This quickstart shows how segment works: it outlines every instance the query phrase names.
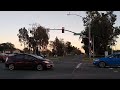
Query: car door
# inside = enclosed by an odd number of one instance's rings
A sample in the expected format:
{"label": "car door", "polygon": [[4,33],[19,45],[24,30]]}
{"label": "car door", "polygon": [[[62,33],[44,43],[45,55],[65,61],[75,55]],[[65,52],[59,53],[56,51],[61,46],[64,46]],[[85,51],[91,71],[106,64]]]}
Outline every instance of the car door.
{"label": "car door", "polygon": [[120,66],[120,54],[117,54],[115,59],[116,61],[116,65],[119,66]]}
{"label": "car door", "polygon": [[118,54],[114,54],[110,59],[109,57],[109,62],[112,66],[116,66],[120,65],[120,60],[118,59],[120,59]]}
{"label": "car door", "polygon": [[16,54],[14,58],[15,62],[15,66],[20,68],[24,68],[25,65],[24,60],[24,54],[18,54],[17,56]]}
{"label": "car door", "polygon": [[25,55],[25,59],[24,60],[26,69],[27,68],[33,68],[35,65],[35,58],[33,56],[29,55]]}

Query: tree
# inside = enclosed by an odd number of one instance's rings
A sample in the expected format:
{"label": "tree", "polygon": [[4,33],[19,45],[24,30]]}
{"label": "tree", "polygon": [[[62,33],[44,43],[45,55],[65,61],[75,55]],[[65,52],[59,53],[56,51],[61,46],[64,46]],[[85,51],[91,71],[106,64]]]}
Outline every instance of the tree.
{"label": "tree", "polygon": [[71,53],[73,49],[71,43],[72,42],[67,41],[65,44],[65,50],[67,54],[70,54]]}
{"label": "tree", "polygon": [[42,55],[51,56],[52,54],[52,52],[51,51],[47,49],[46,51],[41,51]]}
{"label": "tree", "polygon": [[37,46],[39,49],[47,47],[49,38],[49,34],[46,29],[46,28],[43,27],[43,26],[35,24],[32,28],[31,27],[30,34],[33,36],[30,38],[34,39],[32,40],[32,44],[35,44],[31,46],[33,46],[33,48],[34,50]]}
{"label": "tree", "polygon": [[11,52],[14,50],[15,50],[15,48],[14,44],[10,43],[11,42],[7,42],[5,43],[1,43],[0,46],[0,51],[3,51],[1,52],[8,50]]}
{"label": "tree", "polygon": [[65,43],[63,39],[59,39],[56,37],[54,41],[50,41],[50,43],[49,44],[52,49],[52,53],[54,57],[54,55],[62,56],[68,54],[75,54],[73,55],[77,54],[80,54],[82,52],[79,50],[80,49],[71,45],[71,42],[68,41],[66,42]]}
{"label": "tree", "polygon": [[28,40],[28,46],[30,51],[34,51],[32,52],[35,53],[35,50],[37,45],[35,41],[34,37],[29,37]]}
{"label": "tree", "polygon": [[28,48],[24,48],[23,51],[25,53],[30,53],[30,50]]}
{"label": "tree", "polygon": [[78,50],[80,49],[74,46],[72,46],[72,53],[73,55],[77,54],[77,55],[81,54],[81,50]]}
{"label": "tree", "polygon": [[[16,35],[18,36],[20,43],[23,43],[24,45],[24,49],[26,44],[29,49],[31,51],[32,50],[35,54],[36,52],[36,51],[39,47],[39,49],[47,47],[49,38],[49,34],[47,30],[45,30],[47,29],[43,27],[43,26],[35,24],[33,24],[31,29],[29,30],[25,29],[25,27],[20,29],[19,30],[19,34]],[[27,32],[31,31],[30,32],[30,33]]]}
{"label": "tree", "polygon": [[[81,33],[81,35],[86,35],[84,36],[89,37],[89,33],[88,35],[89,29],[89,21],[91,18],[91,24],[90,22],[91,29],[90,27],[91,33],[91,39],[92,41],[94,37],[94,45],[95,49],[94,47],[95,54],[100,55],[104,55],[105,50],[106,51],[110,51],[111,49],[111,45],[115,45],[116,39],[120,33],[120,27],[115,27],[114,25],[117,18],[117,16],[112,12],[114,11],[106,11],[105,13],[96,11],[87,11],[86,13],[86,17],[83,18],[84,25],[85,27],[85,31],[84,29]],[[84,49],[86,54],[90,53],[89,52],[88,48],[89,42],[88,38],[82,38],[82,43],[84,43],[83,48]],[[92,45],[91,43],[91,48],[93,49]]]}
{"label": "tree", "polygon": [[59,56],[63,56],[64,54],[65,47],[63,39],[60,39],[60,40],[56,37],[54,41],[50,41],[50,45],[53,49],[52,50],[53,55],[57,54]]}
{"label": "tree", "polygon": [[21,46],[23,42],[24,45],[24,49],[26,44],[27,44],[29,36],[28,33],[27,29],[25,27],[20,29],[19,28],[19,33],[17,35],[19,39],[19,41],[21,44]]}

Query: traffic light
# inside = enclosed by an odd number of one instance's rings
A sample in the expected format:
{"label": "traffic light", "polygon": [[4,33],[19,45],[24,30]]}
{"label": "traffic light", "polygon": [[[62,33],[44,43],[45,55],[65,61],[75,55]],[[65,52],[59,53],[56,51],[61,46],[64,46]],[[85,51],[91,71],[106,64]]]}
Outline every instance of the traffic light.
{"label": "traffic light", "polygon": [[62,27],[62,33],[64,33],[64,27]]}

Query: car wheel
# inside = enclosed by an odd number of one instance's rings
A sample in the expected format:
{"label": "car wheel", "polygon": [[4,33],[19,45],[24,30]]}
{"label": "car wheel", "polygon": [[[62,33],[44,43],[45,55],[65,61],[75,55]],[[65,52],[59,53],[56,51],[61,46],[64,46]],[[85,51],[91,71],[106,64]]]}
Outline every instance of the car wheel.
{"label": "car wheel", "polygon": [[14,70],[15,68],[14,64],[10,64],[9,66],[9,70]]}
{"label": "car wheel", "polygon": [[40,64],[38,64],[36,68],[37,68],[38,71],[42,71],[43,70],[43,66]]}
{"label": "car wheel", "polygon": [[100,62],[99,65],[100,68],[104,68],[106,66],[105,62]]}

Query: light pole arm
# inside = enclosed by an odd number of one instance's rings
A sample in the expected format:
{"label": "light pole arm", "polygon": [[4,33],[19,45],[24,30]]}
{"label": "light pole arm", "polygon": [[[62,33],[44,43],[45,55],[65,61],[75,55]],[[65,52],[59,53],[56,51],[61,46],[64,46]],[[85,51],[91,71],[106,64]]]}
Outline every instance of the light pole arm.
{"label": "light pole arm", "polygon": [[67,14],[68,15],[73,15],[78,16],[83,18],[83,17],[77,14],[69,14],[71,13]]}

